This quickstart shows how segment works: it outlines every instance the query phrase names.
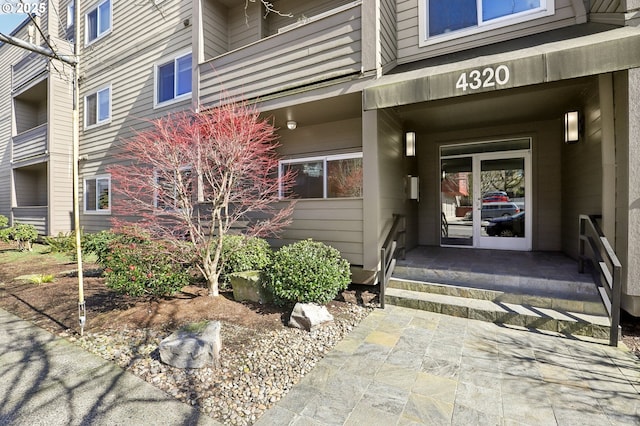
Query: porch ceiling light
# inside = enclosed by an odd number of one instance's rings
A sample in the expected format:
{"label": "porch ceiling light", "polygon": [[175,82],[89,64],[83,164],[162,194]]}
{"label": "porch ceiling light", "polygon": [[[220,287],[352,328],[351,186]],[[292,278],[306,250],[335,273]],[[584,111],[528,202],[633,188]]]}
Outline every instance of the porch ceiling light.
{"label": "porch ceiling light", "polygon": [[412,157],[416,155],[416,136],[415,132],[411,131],[405,133],[405,155],[408,157]]}
{"label": "porch ceiling light", "polygon": [[581,119],[580,115],[578,111],[572,111],[565,113],[564,122],[564,139],[565,143],[570,144],[576,143],[580,140],[581,126]]}
{"label": "porch ceiling light", "polygon": [[289,130],[293,130],[297,128],[297,122],[292,120],[288,120],[290,121],[287,121],[287,127]]}

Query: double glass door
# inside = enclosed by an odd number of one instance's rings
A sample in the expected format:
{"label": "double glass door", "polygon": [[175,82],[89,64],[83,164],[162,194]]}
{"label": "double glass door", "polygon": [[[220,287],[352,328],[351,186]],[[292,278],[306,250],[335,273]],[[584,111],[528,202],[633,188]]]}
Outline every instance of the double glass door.
{"label": "double glass door", "polygon": [[[531,230],[532,216],[526,212],[530,209],[531,180],[530,175],[530,142],[528,138],[514,141],[501,141],[482,144],[442,147],[441,154],[441,245],[512,250],[531,250]],[[504,152],[505,148],[512,149]]]}

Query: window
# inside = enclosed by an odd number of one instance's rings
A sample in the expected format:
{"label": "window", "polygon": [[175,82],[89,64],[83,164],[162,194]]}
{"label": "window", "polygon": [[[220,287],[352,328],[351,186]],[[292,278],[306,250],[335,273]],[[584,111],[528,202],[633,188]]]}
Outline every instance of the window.
{"label": "window", "polygon": [[111,205],[110,176],[102,176],[90,179],[85,179],[84,184],[85,212],[90,213],[109,213]]}
{"label": "window", "polygon": [[109,86],[85,97],[85,127],[88,127],[104,123],[110,120],[111,112],[111,90]]}
{"label": "window", "polygon": [[86,43],[88,44],[103,36],[111,30],[111,0],[106,0],[98,4],[98,6],[87,13],[85,17],[86,37]]}
{"label": "window", "polygon": [[176,173],[170,171],[164,172],[157,171],[155,178],[156,188],[155,186],[154,206],[159,210],[178,210],[184,208],[184,203],[180,200],[181,196],[185,196],[191,197],[193,193],[193,185],[192,170],[186,166]]}
{"label": "window", "polygon": [[421,44],[446,40],[460,36],[513,24],[554,14],[554,0],[515,0],[511,1],[497,0],[421,0],[420,3]]}
{"label": "window", "polygon": [[74,23],[74,0],[67,5],[67,15],[66,28],[68,29],[73,27]]}
{"label": "window", "polygon": [[362,167],[362,153],[348,154],[290,160],[284,160],[280,162],[280,172],[281,176],[288,171],[293,171],[295,175],[295,181],[291,189],[285,195],[297,198],[335,198],[362,197],[363,172]]}
{"label": "window", "polygon": [[192,55],[189,53],[156,66],[155,74],[156,82],[156,104],[159,104],[170,101],[188,97],[191,93],[192,87]]}

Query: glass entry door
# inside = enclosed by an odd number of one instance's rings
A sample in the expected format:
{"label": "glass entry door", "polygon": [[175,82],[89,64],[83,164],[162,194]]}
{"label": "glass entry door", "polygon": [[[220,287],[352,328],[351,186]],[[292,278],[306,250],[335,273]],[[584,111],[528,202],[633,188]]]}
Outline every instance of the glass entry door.
{"label": "glass entry door", "polygon": [[[512,250],[531,250],[531,230],[532,216],[526,212],[530,207],[531,182],[530,173],[530,142],[528,138],[507,143],[503,141],[488,143],[446,147],[441,148],[441,201],[440,217],[441,245]],[[503,149],[495,152],[491,149]],[[510,151],[503,151],[507,146]]]}

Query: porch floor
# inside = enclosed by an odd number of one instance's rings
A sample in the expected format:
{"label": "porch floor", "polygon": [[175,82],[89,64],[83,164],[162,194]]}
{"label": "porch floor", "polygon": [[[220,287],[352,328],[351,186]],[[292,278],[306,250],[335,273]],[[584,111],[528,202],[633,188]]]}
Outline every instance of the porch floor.
{"label": "porch floor", "polygon": [[407,252],[404,259],[398,259],[393,278],[428,282],[549,297],[558,297],[576,300],[598,301],[599,297],[593,278],[589,273],[579,274],[577,261],[560,252],[546,252],[534,251],[530,252],[458,248],[448,248],[428,246],[420,246]]}

